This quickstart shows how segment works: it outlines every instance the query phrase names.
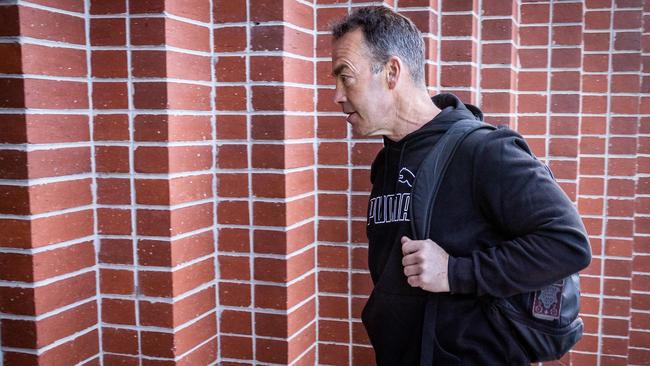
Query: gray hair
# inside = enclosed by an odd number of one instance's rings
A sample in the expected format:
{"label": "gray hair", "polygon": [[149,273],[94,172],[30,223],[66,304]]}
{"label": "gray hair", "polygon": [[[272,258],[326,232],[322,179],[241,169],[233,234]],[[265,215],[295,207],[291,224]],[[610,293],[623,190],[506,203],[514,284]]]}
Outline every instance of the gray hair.
{"label": "gray hair", "polygon": [[420,82],[424,83],[424,44],[421,33],[411,20],[383,6],[362,7],[347,16],[332,27],[332,34],[335,41],[347,33],[361,28],[374,61],[371,69],[374,74],[380,72],[391,56],[398,56],[408,67],[411,78],[416,83]]}

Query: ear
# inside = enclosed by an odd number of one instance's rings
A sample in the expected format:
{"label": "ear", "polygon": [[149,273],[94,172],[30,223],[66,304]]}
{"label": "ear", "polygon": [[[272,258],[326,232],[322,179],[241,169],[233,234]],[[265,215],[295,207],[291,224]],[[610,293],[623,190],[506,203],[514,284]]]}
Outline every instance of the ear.
{"label": "ear", "polygon": [[399,80],[401,76],[401,72],[403,68],[403,64],[400,58],[396,56],[391,56],[387,62],[385,67],[386,73],[387,82],[389,89],[395,89]]}

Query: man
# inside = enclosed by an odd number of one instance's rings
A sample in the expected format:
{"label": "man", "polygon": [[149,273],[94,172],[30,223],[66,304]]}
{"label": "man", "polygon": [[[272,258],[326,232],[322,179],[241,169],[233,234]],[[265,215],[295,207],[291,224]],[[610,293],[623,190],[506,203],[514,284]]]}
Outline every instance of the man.
{"label": "man", "polygon": [[[418,365],[422,353],[431,352],[435,365],[527,365],[530,357],[485,299],[502,298],[538,290],[586,267],[590,263],[591,254],[584,228],[573,205],[542,165],[531,154],[521,135],[507,129],[472,134],[451,161],[433,208],[429,240],[413,240],[408,209],[412,184],[420,162],[452,124],[462,119],[482,119],[482,114],[476,107],[465,105],[450,93],[429,98],[424,79],[424,48],[420,32],[408,19],[384,7],[369,7],[355,11],[333,27],[332,72],[336,80],[335,102],[340,105],[355,133],[361,136],[384,136],[384,146],[372,164],[371,175],[373,186],[368,208],[369,269],[375,287],[361,315],[380,365]],[[433,321],[424,323],[424,308],[427,296],[436,298]],[[422,328],[433,331],[433,339],[423,343]]]}

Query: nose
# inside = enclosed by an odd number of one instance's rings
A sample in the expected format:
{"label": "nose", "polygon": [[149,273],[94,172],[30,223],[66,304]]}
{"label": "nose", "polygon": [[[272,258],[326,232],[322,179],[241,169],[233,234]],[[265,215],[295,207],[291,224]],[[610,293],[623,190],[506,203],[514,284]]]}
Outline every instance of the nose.
{"label": "nose", "polygon": [[347,102],[347,99],[344,92],[342,87],[337,82],[334,98],[334,102],[338,104],[341,104]]}

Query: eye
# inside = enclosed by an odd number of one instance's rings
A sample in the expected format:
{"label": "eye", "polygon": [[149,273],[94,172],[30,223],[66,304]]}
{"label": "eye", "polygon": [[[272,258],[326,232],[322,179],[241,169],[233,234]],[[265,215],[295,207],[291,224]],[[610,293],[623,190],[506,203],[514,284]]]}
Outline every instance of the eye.
{"label": "eye", "polygon": [[352,84],[353,78],[349,76],[345,75],[341,75],[339,76],[344,85],[348,86]]}

